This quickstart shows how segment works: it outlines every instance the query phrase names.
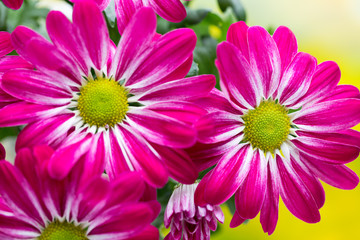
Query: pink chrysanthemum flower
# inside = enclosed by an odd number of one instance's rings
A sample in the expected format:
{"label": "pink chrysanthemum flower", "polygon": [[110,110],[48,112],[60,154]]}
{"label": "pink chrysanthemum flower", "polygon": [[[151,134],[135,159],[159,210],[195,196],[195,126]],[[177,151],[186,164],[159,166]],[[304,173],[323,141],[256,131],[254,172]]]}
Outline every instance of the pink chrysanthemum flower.
{"label": "pink chrysanthemum flower", "polygon": [[1,89],[21,101],[7,106],[0,110],[0,126],[11,126],[29,123],[18,136],[16,148],[46,144],[58,150],[50,163],[53,176],[61,177],[74,162],[73,157],[67,154],[68,149],[76,148],[79,153],[87,152],[87,161],[98,163],[99,168],[105,168],[111,179],[123,171],[138,170],[152,186],[159,187],[165,184],[169,176],[180,182],[190,184],[196,180],[197,172],[191,159],[179,149],[191,146],[196,140],[196,131],[192,123],[206,111],[186,101],[208,94],[215,85],[215,77],[208,75],[185,78],[192,64],[192,52],[196,44],[196,36],[191,29],[178,29],[161,36],[155,35],[156,23],[156,16],[150,8],[143,8],[136,14],[126,29],[117,47],[110,41],[105,21],[99,8],[93,2],[81,1],[74,4],[73,24],[61,13],[56,11],[50,12],[47,18],[47,29],[53,44],[26,27],[21,26],[15,29],[12,35],[12,42],[18,53],[35,66],[36,70],[19,70],[6,72],[1,81]]}
{"label": "pink chrysanthemum flower", "polygon": [[23,2],[23,0],[2,0],[3,4],[9,8],[16,10],[20,8],[22,6]]}
{"label": "pink chrysanthemum flower", "polygon": [[[158,14],[163,18],[171,22],[179,22],[183,20],[186,16],[186,10],[184,6],[180,0],[115,0],[115,8],[117,17],[118,25],[120,33],[122,33],[126,26],[130,21],[134,14],[141,8],[145,6],[150,7]],[[189,1],[191,0],[184,0]]]}
{"label": "pink chrysanthemum flower", "polygon": [[166,228],[171,227],[170,232],[165,238],[165,240],[210,240],[210,230],[215,231],[217,227],[217,221],[223,223],[224,219],[224,216],[220,206],[216,205],[215,206],[207,204],[208,205],[202,207],[195,204],[194,197],[195,190],[199,183],[195,183],[191,185],[184,185],[180,184],[174,191],[165,210],[164,223]]}
{"label": "pink chrysanthemum flower", "polygon": [[32,150],[24,148],[18,152],[15,161],[15,166],[4,160],[0,161],[0,194],[2,198],[0,202],[0,236],[7,237],[1,239],[31,239],[48,240],[52,239],[93,240],[147,239],[155,240],[159,238],[157,229],[149,224],[156,218],[160,210],[160,204],[155,201],[139,201],[143,196],[145,188],[145,183],[138,173],[124,173],[115,180],[110,182],[101,177],[101,172],[86,163],[83,157],[72,167],[63,179],[57,180],[50,177],[48,170],[49,159],[53,153],[52,149],[46,146],[38,146]]}
{"label": "pink chrysanthemum flower", "polygon": [[[340,71],[336,63],[328,61],[317,65],[316,59],[307,53],[298,52],[296,38],[287,27],[279,27],[272,37],[264,28],[257,26],[249,27],[242,21],[231,26],[228,32],[227,41],[220,44],[217,49],[217,66],[220,72],[222,89],[225,95],[213,90],[212,96],[207,97],[210,113],[199,120],[197,124],[199,142],[209,144],[208,149],[199,143],[197,149],[213,163],[218,155],[217,166],[202,179],[195,194],[195,201],[199,204],[221,204],[235,194],[236,212],[231,224],[232,227],[239,225],[246,219],[253,219],[261,210],[260,219],[264,231],[270,234],[275,230],[278,217],[279,194],[290,212],[298,218],[311,224],[320,221],[319,209],[323,206],[325,199],[324,191],[319,179],[338,188],[349,189],[356,187],[359,181],[357,175],[344,165],[358,157],[360,145],[360,134],[356,131],[349,129],[360,122],[360,109],[359,90],[352,86],[337,85],[340,79]],[[202,157],[200,164],[207,166]]]}

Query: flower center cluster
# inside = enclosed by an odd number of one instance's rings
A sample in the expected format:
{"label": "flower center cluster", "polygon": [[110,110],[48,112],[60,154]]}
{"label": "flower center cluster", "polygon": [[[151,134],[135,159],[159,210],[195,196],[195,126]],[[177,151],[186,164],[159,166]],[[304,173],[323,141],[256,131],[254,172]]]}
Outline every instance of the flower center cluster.
{"label": "flower center cluster", "polygon": [[61,222],[60,222],[56,219],[55,221],[50,223],[42,232],[39,238],[37,239],[41,240],[70,240],[68,239],[75,240],[89,240],[86,236],[86,230],[83,229],[78,226],[76,226],[72,223],[66,222],[67,221]]}
{"label": "flower center cluster", "polygon": [[242,117],[243,118],[245,127],[244,132],[244,140],[250,142],[253,148],[258,148],[266,152],[271,152],[273,153],[275,149],[280,149],[281,144],[286,140],[290,132],[290,124],[291,124],[287,109],[283,106],[270,100],[266,101],[263,101],[259,106],[252,110]]}
{"label": "flower center cluster", "polygon": [[127,92],[126,89],[117,82],[111,79],[105,79],[102,78],[98,79],[89,81],[86,85],[82,86],[80,90],[80,96],[78,100],[78,110],[80,111],[80,115],[85,122],[91,126],[104,127],[112,127],[123,120],[128,110]]}

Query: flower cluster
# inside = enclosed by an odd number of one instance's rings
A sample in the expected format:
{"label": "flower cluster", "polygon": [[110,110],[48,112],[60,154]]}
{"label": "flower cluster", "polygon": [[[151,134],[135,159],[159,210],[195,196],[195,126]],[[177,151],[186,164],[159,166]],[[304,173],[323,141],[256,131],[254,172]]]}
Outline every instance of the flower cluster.
{"label": "flower cluster", "polygon": [[[111,6],[109,0],[73,0],[72,21],[59,11],[51,11],[46,18],[46,27],[50,41],[26,26],[18,26],[12,33],[0,32],[0,127],[25,126],[17,136],[15,165],[5,160],[5,149],[0,144],[0,239],[82,239],[159,239],[158,229],[151,225],[161,211],[161,206],[156,200],[156,189],[164,187],[170,178],[179,183],[170,198],[164,214],[164,225],[171,231],[164,239],[209,240],[211,230],[216,231],[218,221],[224,223],[224,216],[219,205],[227,201],[234,195],[236,208],[230,226],[235,227],[259,215],[264,232],[272,234],[277,226],[279,200],[280,196],[291,213],[308,224],[320,221],[319,209],[325,204],[325,194],[320,180],[341,189],[353,189],[359,184],[359,177],[344,164],[354,161],[360,153],[360,132],[350,129],[360,123],[360,94],[358,89],[349,85],[339,85],[340,69],[336,63],[329,61],[318,64],[314,56],[298,51],[295,35],[287,28],[281,25],[271,36],[264,28],[257,26],[249,27],[243,22],[234,23],[229,28],[226,41],[218,44],[216,66],[220,74],[220,90],[215,88],[216,80],[214,75],[187,76],[193,65],[193,52],[198,41],[193,29],[179,28],[162,35],[156,33],[157,21],[156,13],[168,21],[181,22],[186,16],[186,10],[181,0],[115,0],[115,6]],[[107,23],[102,10],[115,7],[120,40],[117,45],[110,37]],[[6,6],[17,10],[23,1],[3,1]],[[208,170],[203,178],[194,183],[202,170]]]}

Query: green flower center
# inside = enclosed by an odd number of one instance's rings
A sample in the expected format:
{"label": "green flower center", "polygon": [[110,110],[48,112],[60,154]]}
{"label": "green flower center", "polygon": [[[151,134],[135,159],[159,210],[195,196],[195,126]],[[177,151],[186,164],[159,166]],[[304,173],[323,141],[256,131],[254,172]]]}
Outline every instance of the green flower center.
{"label": "green flower center", "polygon": [[123,120],[128,110],[127,92],[126,89],[117,82],[111,79],[107,79],[99,78],[101,79],[91,80],[85,85],[81,87],[80,92],[80,96],[78,100],[78,110],[80,111],[80,115],[85,122],[91,126],[104,127],[112,127]]}
{"label": "green flower center", "polygon": [[89,240],[86,236],[86,230],[78,226],[76,226],[72,223],[66,222],[67,221],[61,222],[54,220],[56,221],[50,223],[42,232],[38,240]]}
{"label": "green flower center", "polygon": [[280,149],[281,144],[287,139],[290,132],[290,127],[291,123],[290,119],[288,115],[288,110],[283,106],[270,100],[266,101],[263,101],[259,106],[252,110],[242,117],[244,121],[244,140],[250,142],[253,148],[259,148],[265,152],[269,152],[273,153],[275,149]]}

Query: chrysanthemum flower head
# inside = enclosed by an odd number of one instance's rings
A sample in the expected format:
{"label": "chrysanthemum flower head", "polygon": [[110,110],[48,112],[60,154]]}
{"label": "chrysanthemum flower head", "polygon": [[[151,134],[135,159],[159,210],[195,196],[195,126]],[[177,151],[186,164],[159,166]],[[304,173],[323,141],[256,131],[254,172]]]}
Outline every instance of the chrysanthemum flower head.
{"label": "chrysanthemum flower head", "polygon": [[94,166],[87,164],[83,157],[71,168],[66,176],[60,180],[52,178],[49,174],[48,166],[53,150],[47,146],[38,146],[33,149],[24,148],[18,152],[15,161],[15,166],[4,160],[0,160],[0,193],[1,197],[0,206],[0,236],[4,236],[4,239],[38,239],[43,240],[66,239],[79,240],[104,239],[149,239],[153,240],[158,239],[158,230],[150,224],[160,212],[160,204],[155,201],[139,201],[143,196],[145,188],[145,183],[138,173],[124,173],[115,180],[110,182],[99,174],[91,174],[91,170]]}
{"label": "chrysanthemum flower head", "polygon": [[360,134],[356,131],[349,129],[360,122],[360,108],[359,91],[355,87],[346,85],[337,85],[340,79],[340,70],[336,63],[329,61],[318,64],[314,57],[306,53],[298,52],[295,35],[287,28],[282,26],[277,29],[272,36],[263,28],[258,26],[249,27],[243,22],[232,24],[228,32],[227,41],[220,44],[217,49],[217,65],[221,78],[220,86],[223,92],[214,91],[204,100],[199,100],[210,113],[200,119],[197,124],[199,144],[192,149],[199,158],[195,160],[202,166],[210,166],[203,160],[207,160],[218,165],[203,178],[196,191],[196,204],[221,204],[235,194],[236,212],[230,226],[237,226],[247,219],[252,219],[261,211],[260,218],[264,231],[270,234],[274,231],[277,222],[279,194],[292,214],[305,222],[314,223],[320,220],[319,209],[323,206],[325,199],[324,191],[319,179],[338,188],[351,189],[358,185],[359,179],[345,164],[357,158],[360,146]]}
{"label": "chrysanthemum flower head", "polygon": [[191,185],[181,185],[177,186],[172,195],[166,208],[164,218],[164,223],[166,228],[171,227],[170,232],[165,238],[165,240],[190,240],[194,239],[209,240],[210,238],[210,230],[215,231],[217,227],[217,221],[223,223],[224,219],[224,216],[220,206],[208,204],[202,207],[195,204],[194,197],[195,190],[199,183],[195,183]]}
{"label": "chrysanthemum flower head", "polygon": [[[196,44],[196,36],[191,29],[178,29],[161,36],[156,35],[156,15],[150,8],[143,8],[134,16],[125,30],[117,47],[110,39],[103,16],[98,6],[91,1],[79,1],[74,4],[73,22],[69,21],[62,13],[55,11],[50,12],[47,18],[47,29],[52,43],[30,29],[22,26],[16,28],[12,34],[12,42],[17,52],[34,66],[37,70],[19,70],[7,72],[1,81],[1,89],[19,101],[0,110],[0,126],[10,126],[28,124],[18,136],[16,148],[46,144],[58,149],[50,162],[53,176],[62,177],[75,162],[71,156],[67,153],[69,149],[77,149],[79,154],[87,153],[87,161],[98,163],[100,172],[105,168],[111,179],[123,171],[139,171],[153,187],[163,186],[170,176],[183,183],[193,183],[198,175],[191,159],[180,149],[191,146],[196,140],[196,131],[193,124],[205,111],[187,100],[207,95],[216,84],[213,76],[207,75],[185,78],[192,64],[192,52]],[[62,162],[65,157],[67,164]]]}
{"label": "chrysanthemum flower head", "polygon": [[2,0],[3,4],[9,8],[16,10],[20,8],[22,6],[23,2],[23,0]]}

